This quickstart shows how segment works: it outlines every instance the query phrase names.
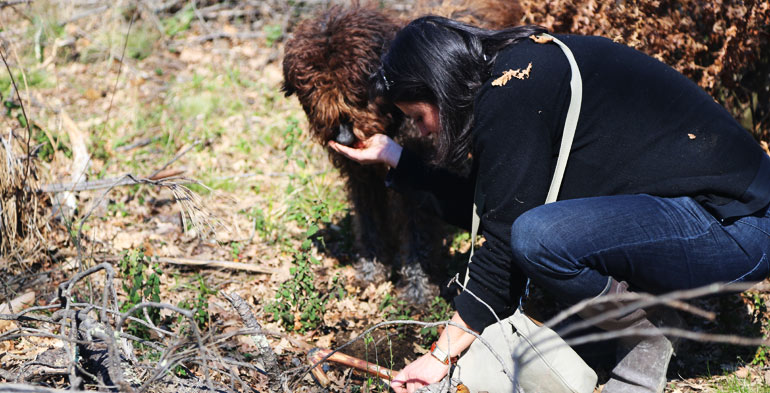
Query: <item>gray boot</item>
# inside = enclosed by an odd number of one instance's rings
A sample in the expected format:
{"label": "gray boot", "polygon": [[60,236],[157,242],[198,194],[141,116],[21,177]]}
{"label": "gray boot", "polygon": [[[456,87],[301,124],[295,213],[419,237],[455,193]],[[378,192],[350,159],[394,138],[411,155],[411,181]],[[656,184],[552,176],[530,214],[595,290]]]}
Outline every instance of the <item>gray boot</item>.
{"label": "gray boot", "polygon": [[[672,343],[647,319],[646,312],[640,308],[620,317],[606,320],[596,324],[600,328],[609,331],[615,331],[623,329],[643,329],[654,334],[649,336],[625,336],[619,339],[619,362],[612,370],[610,379],[604,387],[602,393],[662,393],[667,381],[666,374],[669,361],[673,351]],[[578,314],[585,319],[595,317],[609,311],[615,310],[625,306],[627,302],[618,301],[603,303],[585,309]],[[619,294],[628,292],[628,284],[610,278],[606,289],[599,296]]]}

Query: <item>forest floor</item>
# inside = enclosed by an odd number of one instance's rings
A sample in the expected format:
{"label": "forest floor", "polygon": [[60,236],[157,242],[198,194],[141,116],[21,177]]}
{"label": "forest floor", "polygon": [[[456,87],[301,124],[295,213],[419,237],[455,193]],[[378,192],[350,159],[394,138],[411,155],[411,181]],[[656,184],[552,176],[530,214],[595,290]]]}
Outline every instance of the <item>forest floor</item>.
{"label": "forest floor", "polygon": [[[44,307],[56,301],[58,285],[103,262],[112,264],[121,311],[145,301],[156,301],[195,311],[190,323],[169,308],[149,315],[155,324],[174,333],[170,337],[135,323],[129,325],[133,334],[155,344],[135,344],[138,360],[151,369],[195,323],[219,358],[232,359],[227,367],[205,367],[194,351],[178,358],[168,373],[210,378],[238,391],[266,391],[269,378],[249,365],[257,348],[247,333],[214,343],[214,337],[243,328],[243,320],[222,294],[237,294],[248,303],[268,337],[283,370],[292,370],[293,391],[322,391],[301,369],[311,348],[337,348],[379,322],[402,319],[441,321],[451,314],[450,300],[438,297],[427,307],[415,307],[398,298],[390,281],[358,288],[353,281],[351,218],[342,181],[323,148],[308,137],[305,115],[294,97],[286,98],[281,91],[283,42],[295,22],[312,11],[313,6],[276,1],[212,2],[117,2],[46,0],[4,6],[0,11],[0,33],[4,53],[22,102],[5,69],[0,77],[0,92],[6,111],[0,133],[27,132],[19,124],[20,115],[29,120],[39,184],[43,186],[123,177],[172,179],[73,192],[49,193],[45,235],[30,256],[0,260],[3,304],[33,291],[24,307]],[[770,392],[770,353],[766,347],[684,342],[670,365],[668,392]],[[42,353],[65,345],[63,326],[0,320],[0,382],[20,382],[66,389],[71,381],[65,371],[18,378]],[[698,332],[739,334],[748,337],[764,337],[768,328],[768,293],[751,291],[697,302],[702,308],[718,313],[715,322],[686,318],[690,328]],[[342,351],[395,370],[419,356],[437,336],[437,329],[391,326],[378,329]],[[330,391],[387,391],[376,379],[338,366],[329,368]],[[98,272],[80,283],[71,295],[81,303],[99,304],[108,277]],[[467,257],[468,235],[460,233],[445,244],[455,259]],[[53,335],[10,336],[22,328],[50,329]],[[191,191],[180,197],[179,183]]]}

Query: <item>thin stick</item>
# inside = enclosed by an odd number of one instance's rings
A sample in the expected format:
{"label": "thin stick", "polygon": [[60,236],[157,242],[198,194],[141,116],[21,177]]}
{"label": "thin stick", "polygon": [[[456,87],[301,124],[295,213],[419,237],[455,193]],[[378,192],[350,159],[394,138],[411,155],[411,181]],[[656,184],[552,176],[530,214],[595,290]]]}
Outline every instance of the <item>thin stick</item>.
{"label": "thin stick", "polygon": [[[384,383],[389,384],[396,373],[390,369],[340,352],[332,353],[330,349],[315,348],[308,353],[308,362],[311,364],[317,363],[319,359],[323,358],[328,355],[325,360],[334,362],[360,370],[379,377]],[[320,365],[312,369],[312,372],[322,387],[327,387],[330,381],[322,369]]]}
{"label": "thin stick", "polygon": [[59,23],[59,26],[64,26],[68,24],[87,17],[107,11],[110,7],[105,5],[87,10],[79,13],[79,14],[74,15],[68,19],[63,21]]}
{"label": "thin stick", "polygon": [[269,378],[268,385],[271,391],[277,391],[280,387],[280,382],[279,378],[281,369],[278,363],[277,358],[264,334],[261,331],[261,326],[257,321],[249,305],[236,293],[228,294],[223,291],[219,292],[228,300],[239,315],[247,328],[256,329],[260,332],[252,335],[251,336],[252,340],[257,347],[259,353],[258,357],[262,362]]}
{"label": "thin stick", "polygon": [[[618,295],[610,295],[597,298],[584,300],[568,308],[546,322],[545,325],[552,328],[565,319],[591,305],[611,301],[630,301],[626,306],[607,312],[595,317],[573,324],[558,331],[560,335],[565,336],[570,333],[593,325],[612,318],[616,318],[636,309],[649,307],[657,305],[670,305],[671,301],[677,301],[732,291],[741,292],[749,289],[755,285],[748,283],[735,283],[730,284],[716,283],[693,289],[676,291],[661,295],[652,295],[640,293],[626,293]],[[758,288],[764,288],[761,284]]]}
{"label": "thin stick", "polygon": [[66,390],[54,389],[37,386],[28,385],[22,384],[0,384],[0,391],[10,393],[89,393],[84,391],[78,390]]}
{"label": "thin stick", "polygon": [[229,33],[221,31],[189,39],[186,41],[176,41],[171,43],[171,47],[185,46],[199,44],[209,41],[226,38],[231,39],[237,39],[246,40],[262,38],[265,34],[261,32],[247,32]]}
{"label": "thin stick", "polygon": [[273,274],[277,272],[277,269],[264,268],[255,265],[242,263],[218,260],[205,260],[189,258],[167,257],[158,257],[155,259],[159,262],[177,265],[194,266],[213,268],[221,268],[246,271],[250,272],[268,274]]}
{"label": "thin stick", "polygon": [[153,182],[164,179],[169,180],[183,180],[180,184],[195,183],[193,180],[182,177],[174,178],[174,176],[163,177],[156,175],[155,178],[138,178],[131,175],[122,175],[122,176],[96,180],[92,181],[73,183],[59,183],[43,185],[36,191],[46,193],[56,193],[68,191],[72,192],[93,190],[118,187],[119,186],[139,184],[152,184],[147,182]]}
{"label": "thin stick", "polygon": [[3,8],[10,6],[21,4],[28,4],[32,2],[32,0],[8,0],[0,2],[0,9]]}
{"label": "thin stick", "polygon": [[656,329],[644,328],[634,328],[589,334],[565,340],[570,346],[575,346],[591,342],[610,340],[628,336],[633,336],[656,337],[662,334],[671,337],[680,337],[696,341],[720,343],[733,345],[750,346],[766,346],[770,344],[770,340],[761,338],[751,338],[734,335],[716,334],[697,332],[677,328],[663,327],[657,327]]}
{"label": "thin stick", "polygon": [[152,179],[167,168],[176,161],[183,156],[190,150],[202,142],[198,140],[192,144],[188,147],[184,149],[171,160],[169,161],[160,168],[153,172],[148,178]]}

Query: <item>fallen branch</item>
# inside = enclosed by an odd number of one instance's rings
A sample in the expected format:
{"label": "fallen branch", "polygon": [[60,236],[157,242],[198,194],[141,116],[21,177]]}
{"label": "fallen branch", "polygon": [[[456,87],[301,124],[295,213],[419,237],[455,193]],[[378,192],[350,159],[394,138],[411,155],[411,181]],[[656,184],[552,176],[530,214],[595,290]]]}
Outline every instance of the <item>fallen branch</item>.
{"label": "fallen branch", "polygon": [[179,184],[194,183],[196,181],[180,177],[174,177],[177,175],[172,172],[166,172],[170,175],[166,177],[161,177],[156,174],[154,178],[138,178],[130,174],[117,177],[84,182],[70,183],[60,183],[45,185],[42,186],[36,191],[45,193],[74,192],[110,188],[127,185],[141,184],[156,185],[162,185],[157,183],[160,180],[183,180]]}
{"label": "fallen branch", "polygon": [[255,329],[259,332],[250,336],[257,347],[259,352],[258,359],[262,362],[270,381],[269,384],[271,391],[280,391],[280,379],[281,369],[279,365],[275,354],[270,346],[266,337],[261,331],[261,327],[254,316],[250,307],[237,293],[228,294],[224,292],[220,292],[231,304],[243,321],[245,326],[250,329]]}
{"label": "fallen branch", "polygon": [[59,26],[63,26],[70,23],[77,21],[81,19],[107,11],[110,7],[106,5],[83,11],[59,23]]}
{"label": "fallen branch", "polygon": [[570,346],[575,346],[598,341],[606,341],[624,337],[655,337],[662,334],[668,337],[677,337],[684,338],[695,341],[716,343],[745,346],[766,346],[770,345],[770,339],[762,338],[752,338],[735,335],[721,334],[715,334],[700,332],[695,332],[683,329],[667,327],[663,326],[655,329],[633,328],[589,334],[565,340]]}
{"label": "fallen branch", "polygon": [[89,393],[84,391],[78,390],[64,390],[47,388],[39,386],[26,385],[22,384],[0,384],[0,392],[9,393]]}
{"label": "fallen branch", "polygon": [[214,11],[205,13],[201,13],[201,17],[208,20],[213,19],[229,19],[240,18],[258,15],[258,10],[253,10],[232,9],[228,10]]}
{"label": "fallen branch", "polygon": [[[156,262],[161,263],[184,266],[192,266],[208,268],[218,268],[245,271],[254,273],[269,274],[274,274],[278,272],[278,269],[262,267],[257,265],[244,263],[221,260],[204,259],[200,259],[185,257],[172,257],[156,256],[151,259]],[[121,260],[122,256],[111,254],[93,254],[92,257],[98,261],[116,261]],[[59,252],[58,257],[69,257],[76,256],[76,253],[66,252]]]}
{"label": "fallen branch", "polygon": [[0,9],[10,6],[21,4],[28,4],[32,2],[32,0],[8,0],[0,2]]}
{"label": "fallen branch", "polygon": [[[319,348],[314,348],[308,354],[308,362],[311,364],[318,364],[321,359],[326,358],[326,360],[357,369],[379,377],[384,383],[389,384],[395,374],[393,370],[381,366],[355,357],[338,352],[332,353],[332,350]],[[312,373],[321,386],[325,388],[330,384],[330,381],[322,369],[320,364],[311,370]]]}
{"label": "fallen branch", "polygon": [[197,140],[189,146],[185,148],[169,161],[165,163],[162,167],[153,172],[148,178],[152,180],[156,180],[163,177],[160,176],[168,167],[179,159],[183,156],[193,148],[199,145],[203,141]]}
{"label": "fallen branch", "polygon": [[148,177],[149,180],[157,181],[162,179],[173,178],[180,176],[186,171],[182,169],[162,169],[155,172]]}
{"label": "fallen branch", "polygon": [[171,48],[175,47],[189,45],[195,45],[218,39],[236,39],[245,40],[258,39],[264,37],[264,32],[249,32],[229,33],[222,31],[200,36],[188,40],[180,41],[175,41],[170,44]]}
{"label": "fallen branch", "polygon": [[114,148],[114,151],[118,152],[122,152],[131,150],[135,148],[142,147],[148,145],[159,138],[158,137],[152,138],[143,138],[128,144],[119,146]]}
{"label": "fallen branch", "polygon": [[751,283],[735,283],[729,284],[716,283],[693,289],[676,291],[661,295],[655,295],[633,292],[584,300],[568,308],[546,322],[545,325],[552,328],[570,316],[576,314],[587,307],[597,304],[619,301],[627,303],[624,307],[603,313],[597,316],[558,330],[559,335],[566,336],[573,332],[581,330],[610,319],[619,317],[640,308],[646,308],[661,305],[686,311],[710,320],[714,319],[715,315],[684,303],[682,301],[706,296],[732,292],[739,293],[754,287],[759,291],[765,290],[767,286],[762,284],[758,285]]}
{"label": "fallen branch", "polygon": [[213,268],[221,268],[246,271],[250,272],[268,274],[272,274],[276,273],[277,269],[266,268],[250,264],[218,260],[202,260],[190,258],[162,257],[156,257],[155,260],[162,263],[189,266],[195,266]]}

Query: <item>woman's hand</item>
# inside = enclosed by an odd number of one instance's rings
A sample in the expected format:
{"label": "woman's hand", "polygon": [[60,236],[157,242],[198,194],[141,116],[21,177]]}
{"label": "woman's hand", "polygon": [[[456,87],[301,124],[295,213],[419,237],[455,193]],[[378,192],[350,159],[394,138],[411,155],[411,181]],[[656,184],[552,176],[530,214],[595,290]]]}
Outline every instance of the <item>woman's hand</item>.
{"label": "woman's hand", "polygon": [[[440,381],[447,373],[449,367],[429,353],[422,356],[402,369],[391,382],[391,387],[398,393],[412,393],[416,390],[424,386]],[[475,339],[474,335],[466,332],[456,326],[468,327],[459,314],[455,312],[450,320],[458,326],[449,325],[444,329],[436,343],[437,347],[441,349],[452,358],[459,356],[461,352],[468,348]]]}
{"label": "woman's hand", "polygon": [[412,393],[424,386],[440,381],[448,373],[448,365],[441,362],[429,353],[422,356],[402,369],[391,382],[391,386],[396,393]]}
{"label": "woman's hand", "polygon": [[384,134],[376,134],[368,139],[361,142],[358,148],[348,147],[332,141],[328,142],[329,147],[352,160],[364,164],[384,163],[393,168],[397,166],[402,150],[400,145]]}

